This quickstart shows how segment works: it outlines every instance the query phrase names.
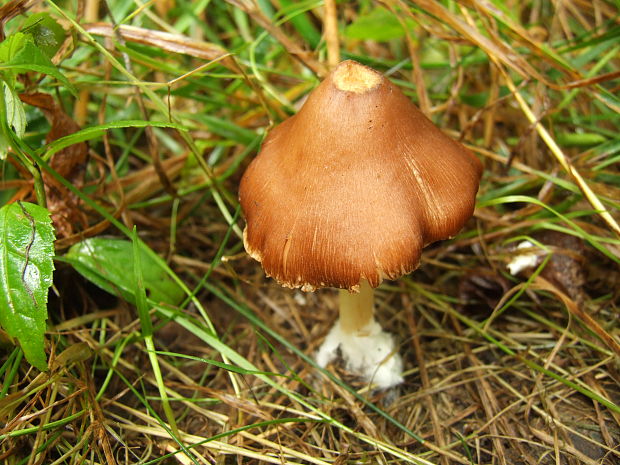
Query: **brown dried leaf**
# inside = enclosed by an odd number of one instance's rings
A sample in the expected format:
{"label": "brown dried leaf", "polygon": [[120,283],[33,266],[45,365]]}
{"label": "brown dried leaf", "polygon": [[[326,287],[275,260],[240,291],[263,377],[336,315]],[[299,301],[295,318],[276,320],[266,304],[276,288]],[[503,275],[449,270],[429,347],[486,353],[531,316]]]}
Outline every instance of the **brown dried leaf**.
{"label": "brown dried leaf", "polygon": [[11,0],[5,4],[0,7],[0,41],[4,40],[4,34],[3,27],[6,22],[15,17],[26,12],[35,5],[42,0]]}
{"label": "brown dried leaf", "polygon": [[[86,225],[86,221],[83,214],[79,208],[79,201],[76,195],[67,189],[51,175],[45,172],[43,176],[46,192],[47,202],[58,237],[67,237],[73,235],[76,224]],[[64,112],[51,95],[43,93],[34,93],[30,94],[21,94],[20,98],[23,102],[36,107],[41,110],[52,127],[46,137],[46,142],[50,143],[60,138],[77,132],[81,129],[70,116]],[[88,153],[88,146],[84,141],[67,147],[55,153],[49,165],[64,178],[79,189],[84,185],[85,166]]]}
{"label": "brown dried leaf", "polygon": [[221,58],[220,63],[227,68],[235,72],[240,72],[233,59],[228,56],[229,52],[225,49],[217,45],[211,43],[195,40],[180,34],[174,34],[126,25],[121,25],[115,30],[112,24],[108,23],[98,22],[84,25],[84,29],[91,34],[107,37],[116,37],[117,33],[126,41],[152,46],[174,53],[184,54],[209,61],[217,60]]}
{"label": "brown dried leaf", "polygon": [[572,299],[579,305],[583,302],[585,297],[583,287],[586,281],[584,268],[586,248],[583,240],[574,236],[551,230],[548,230],[534,236],[539,240],[546,245],[553,247],[553,254],[540,275],[553,284]]}

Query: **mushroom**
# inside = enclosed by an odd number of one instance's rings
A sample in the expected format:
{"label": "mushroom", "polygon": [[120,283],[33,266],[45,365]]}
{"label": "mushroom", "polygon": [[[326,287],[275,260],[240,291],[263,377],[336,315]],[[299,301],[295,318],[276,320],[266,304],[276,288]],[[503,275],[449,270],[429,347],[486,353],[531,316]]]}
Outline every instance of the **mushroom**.
{"label": "mushroom", "polygon": [[348,368],[383,389],[402,382],[400,357],[395,353],[393,339],[374,321],[373,290],[384,279],[395,279],[418,268],[422,248],[427,244],[454,236],[472,215],[482,170],[481,163],[469,150],[443,133],[393,84],[377,71],[353,61],[341,62],[310,95],[301,109],[270,132],[256,157],[248,167],[241,180],[239,198],[247,223],[244,233],[244,244],[248,254],[261,263],[266,274],[276,279],[282,286],[310,291],[323,287],[340,288],[340,318],[317,353],[317,362],[323,367],[333,359],[339,347]]}

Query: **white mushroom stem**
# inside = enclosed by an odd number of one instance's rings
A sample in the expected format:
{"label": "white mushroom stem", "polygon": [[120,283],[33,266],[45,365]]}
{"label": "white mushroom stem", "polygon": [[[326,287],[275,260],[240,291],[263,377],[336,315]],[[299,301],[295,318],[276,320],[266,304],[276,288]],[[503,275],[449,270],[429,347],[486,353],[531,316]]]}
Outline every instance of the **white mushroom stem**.
{"label": "white mushroom stem", "polygon": [[360,286],[360,293],[350,293],[346,291],[340,291],[340,318],[331,330],[316,355],[318,366],[325,367],[336,357],[339,349],[349,371],[363,377],[367,382],[371,382],[376,388],[385,389],[399,384],[403,381],[402,374],[402,361],[396,350],[392,335],[382,330],[381,326],[374,319],[374,307],[373,290],[367,282],[363,281]]}
{"label": "white mushroom stem", "polygon": [[352,293],[346,290],[341,289],[339,292],[339,311],[340,325],[343,331],[348,334],[354,334],[361,336],[360,332],[369,324],[374,320],[374,289],[369,285],[367,281],[363,280],[360,284],[360,288],[358,293]]}

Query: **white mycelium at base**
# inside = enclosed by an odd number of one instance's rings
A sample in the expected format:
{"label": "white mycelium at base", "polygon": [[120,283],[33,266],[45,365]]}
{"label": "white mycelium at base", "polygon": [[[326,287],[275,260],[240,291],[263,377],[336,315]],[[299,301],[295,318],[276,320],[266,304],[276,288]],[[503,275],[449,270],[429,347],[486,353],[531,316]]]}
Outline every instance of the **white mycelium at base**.
{"label": "white mycelium at base", "polygon": [[392,335],[382,330],[381,326],[373,319],[361,331],[351,334],[347,334],[342,331],[339,320],[333,327],[316,354],[316,361],[319,366],[324,367],[337,357],[338,348],[348,370],[362,376],[367,382],[371,382],[376,388],[384,389],[403,383],[402,370],[402,359],[396,350]]}

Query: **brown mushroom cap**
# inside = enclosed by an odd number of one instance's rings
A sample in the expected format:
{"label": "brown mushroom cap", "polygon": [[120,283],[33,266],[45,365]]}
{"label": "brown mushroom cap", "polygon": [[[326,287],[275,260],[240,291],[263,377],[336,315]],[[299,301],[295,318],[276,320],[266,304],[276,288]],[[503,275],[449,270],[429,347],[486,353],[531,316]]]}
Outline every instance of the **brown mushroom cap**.
{"label": "brown mushroom cap", "polygon": [[443,133],[390,81],[372,69],[352,61],[344,61],[311,94],[301,110],[271,131],[241,180],[239,196],[247,223],[243,238],[247,252],[261,263],[266,273],[285,286],[307,290],[328,286],[355,290],[364,278],[375,288],[383,278],[395,279],[417,268],[423,246],[455,235],[473,213],[474,201],[482,171],[481,164],[470,151]]}

